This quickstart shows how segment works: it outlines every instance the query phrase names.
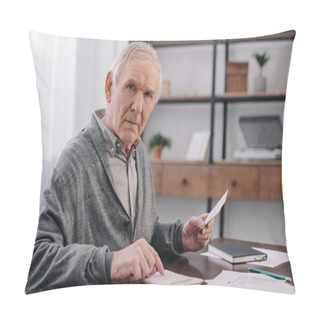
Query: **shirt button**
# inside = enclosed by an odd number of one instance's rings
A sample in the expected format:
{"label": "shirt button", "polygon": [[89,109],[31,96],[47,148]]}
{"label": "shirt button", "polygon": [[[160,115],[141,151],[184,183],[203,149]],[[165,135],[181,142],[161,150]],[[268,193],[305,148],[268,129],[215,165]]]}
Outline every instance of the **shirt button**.
{"label": "shirt button", "polygon": [[111,148],[111,152],[114,152],[114,148]]}
{"label": "shirt button", "polygon": [[120,147],[120,143],[118,143],[115,145],[119,148]]}

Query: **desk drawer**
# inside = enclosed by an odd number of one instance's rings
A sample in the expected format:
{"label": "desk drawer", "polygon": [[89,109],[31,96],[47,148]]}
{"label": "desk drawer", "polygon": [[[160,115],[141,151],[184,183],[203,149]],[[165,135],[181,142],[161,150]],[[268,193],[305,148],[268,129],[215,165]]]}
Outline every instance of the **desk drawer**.
{"label": "desk drawer", "polygon": [[235,164],[212,164],[214,165],[200,164],[170,163],[156,162],[152,166],[156,195],[162,195],[180,197],[186,197],[202,199],[212,198],[216,199],[220,198],[227,188],[229,190],[228,199],[261,200],[282,200],[281,165],[261,165]]}
{"label": "desk drawer", "polygon": [[208,166],[186,165],[171,165],[167,164],[163,165],[162,172],[162,182],[161,195],[165,195],[181,197],[187,197],[205,199],[208,197]]}
{"label": "desk drawer", "polygon": [[261,176],[260,195],[260,199],[281,200],[282,200],[282,185],[281,168],[280,166],[276,167],[269,166],[271,167],[262,167],[261,170]]}
{"label": "desk drawer", "polygon": [[230,166],[212,166],[210,170],[210,177],[209,192],[211,197],[214,198],[220,197],[228,189],[229,191],[228,198],[233,199],[259,199],[260,185],[260,168],[251,166],[250,167]]}

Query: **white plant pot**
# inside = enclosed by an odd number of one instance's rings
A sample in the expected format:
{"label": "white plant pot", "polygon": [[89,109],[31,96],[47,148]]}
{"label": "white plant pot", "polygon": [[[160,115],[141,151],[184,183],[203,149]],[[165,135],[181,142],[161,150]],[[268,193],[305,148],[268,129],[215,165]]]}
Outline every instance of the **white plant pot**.
{"label": "white plant pot", "polygon": [[267,83],[267,79],[263,77],[257,77],[255,78],[254,79],[254,88],[255,92],[265,92],[266,90]]}

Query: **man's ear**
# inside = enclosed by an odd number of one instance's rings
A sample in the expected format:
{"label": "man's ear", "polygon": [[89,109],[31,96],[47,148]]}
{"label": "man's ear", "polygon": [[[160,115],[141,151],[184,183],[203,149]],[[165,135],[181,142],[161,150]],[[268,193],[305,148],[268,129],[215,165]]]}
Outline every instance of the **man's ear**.
{"label": "man's ear", "polygon": [[106,78],[105,87],[105,94],[107,102],[108,103],[112,102],[111,101],[111,95],[112,79],[112,73],[113,72],[109,71]]}

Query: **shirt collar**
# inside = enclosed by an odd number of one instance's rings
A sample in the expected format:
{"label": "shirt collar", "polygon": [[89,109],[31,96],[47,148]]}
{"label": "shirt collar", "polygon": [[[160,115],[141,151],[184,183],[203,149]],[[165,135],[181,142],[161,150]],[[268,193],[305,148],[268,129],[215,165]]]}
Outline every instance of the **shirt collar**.
{"label": "shirt collar", "polygon": [[[101,130],[103,137],[104,140],[106,144],[107,150],[114,157],[116,153],[121,154],[125,154],[123,150],[123,143],[118,137],[114,135],[108,127],[104,124],[102,120],[101,120],[105,113],[105,109],[100,109],[93,112],[95,118]],[[128,159],[130,156],[137,147],[139,144],[141,140],[140,136],[139,138],[135,140],[132,146],[129,154]]]}

